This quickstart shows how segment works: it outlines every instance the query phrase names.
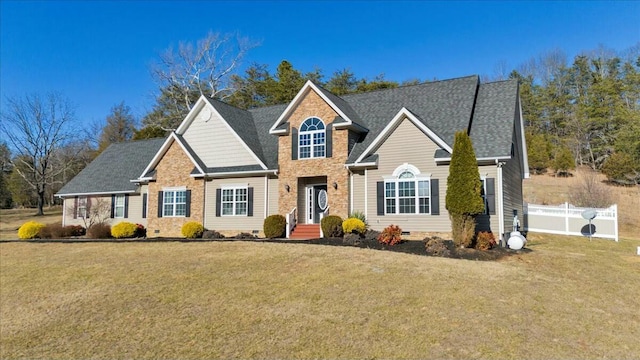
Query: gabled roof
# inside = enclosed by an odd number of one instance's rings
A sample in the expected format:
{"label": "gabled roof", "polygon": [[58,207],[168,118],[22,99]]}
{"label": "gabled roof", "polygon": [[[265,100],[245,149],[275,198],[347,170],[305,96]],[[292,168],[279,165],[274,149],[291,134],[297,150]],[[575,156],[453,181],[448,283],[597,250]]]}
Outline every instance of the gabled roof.
{"label": "gabled roof", "polygon": [[137,178],[165,141],[164,137],[155,139],[143,140],[112,144],[61,189],[56,195],[61,196],[70,196],[91,194],[132,193],[136,191],[137,185],[129,181]]}
{"label": "gabled roof", "polygon": [[341,98],[320,87],[320,86],[311,81],[307,81],[291,102],[286,107],[277,119],[272,125],[269,131],[270,134],[277,134],[285,132],[280,127],[288,116],[293,112],[298,105],[310,91],[316,92],[344,121],[343,126],[347,126],[354,124],[360,128],[363,127],[357,112],[346,102]]}
{"label": "gabled roof", "polygon": [[229,125],[232,129],[255,155],[260,161],[266,165],[266,161],[261,144],[257,129],[251,113],[249,111],[238,108],[213,98],[208,98],[210,103],[220,115]]}
{"label": "gabled roof", "polygon": [[174,142],[178,143],[182,149],[189,158],[195,167],[195,174],[192,170],[192,175],[199,175],[203,176],[205,167],[203,163],[197,155],[184,139],[181,135],[176,134],[176,132],[172,132],[165,140],[147,164],[143,171],[136,176],[137,177],[132,179],[149,180],[150,174],[153,173],[156,167],[164,155],[169,149]]}
{"label": "gabled roof", "polygon": [[510,156],[515,123],[514,122],[518,117],[516,113],[519,109],[517,108],[518,92],[518,83],[516,79],[496,82],[481,84],[479,88],[474,112],[469,135],[473,143],[476,157],[480,158]]}
{"label": "gabled roof", "polygon": [[362,142],[356,144],[346,163],[354,163],[372,143],[402,108],[406,108],[419,119],[422,124],[452,148],[455,131],[466,130],[473,113],[475,98],[479,82],[479,77],[474,75],[459,78],[375,91],[366,93],[347,95],[343,97],[360,116],[364,121],[369,132]]}

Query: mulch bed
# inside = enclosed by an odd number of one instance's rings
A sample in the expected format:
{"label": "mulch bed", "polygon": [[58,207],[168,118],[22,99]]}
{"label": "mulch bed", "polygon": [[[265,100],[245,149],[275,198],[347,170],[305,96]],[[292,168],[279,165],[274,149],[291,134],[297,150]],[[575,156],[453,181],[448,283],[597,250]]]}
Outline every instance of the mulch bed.
{"label": "mulch bed", "polygon": [[[342,238],[318,238],[320,239],[302,240],[262,240],[269,241],[293,243],[302,243],[335,246],[346,246],[398,252],[416,255],[431,256],[426,250],[425,241],[413,240],[405,240],[398,244],[391,246],[377,242],[369,242],[363,241],[354,245],[344,243]],[[513,250],[497,246],[492,249],[485,251],[468,248],[455,248],[451,249],[451,254],[445,257],[449,258],[482,261],[495,261],[504,257],[530,252],[530,249]]]}
{"label": "mulch bed", "polygon": [[[434,256],[427,253],[425,245],[425,241],[411,240],[405,240],[398,244],[391,246],[374,241],[367,241],[363,240],[355,244],[348,244],[344,242],[342,238],[322,238],[306,240],[272,239],[237,239],[233,238],[213,239],[158,238],[132,239],[89,239],[82,237],[77,238],[49,239],[15,240],[15,242],[44,243],[89,243],[108,242],[112,243],[171,242],[221,242],[241,241],[296,244],[308,244],[332,246],[339,246],[365,248],[384,251],[392,251],[402,253],[425,256]],[[451,248],[450,254],[441,257],[480,261],[495,261],[503,258],[532,251],[526,248],[519,250],[513,250],[498,246],[492,249],[485,251],[467,248]]]}

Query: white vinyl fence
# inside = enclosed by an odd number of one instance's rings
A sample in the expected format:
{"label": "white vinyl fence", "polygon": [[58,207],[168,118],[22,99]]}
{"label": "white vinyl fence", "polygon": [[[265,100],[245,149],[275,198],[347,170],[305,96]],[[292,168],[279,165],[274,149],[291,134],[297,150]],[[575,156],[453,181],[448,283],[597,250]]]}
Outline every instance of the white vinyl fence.
{"label": "white vinyl fence", "polygon": [[536,232],[569,235],[589,236],[591,230],[593,237],[612,239],[618,242],[618,221],[617,206],[615,204],[608,208],[602,208],[592,209],[597,211],[597,215],[591,222],[592,226],[589,229],[589,221],[582,217],[582,212],[589,209],[577,207],[564,202],[564,204],[555,206],[544,205],[526,204],[524,208],[525,216],[525,230],[532,232]]}

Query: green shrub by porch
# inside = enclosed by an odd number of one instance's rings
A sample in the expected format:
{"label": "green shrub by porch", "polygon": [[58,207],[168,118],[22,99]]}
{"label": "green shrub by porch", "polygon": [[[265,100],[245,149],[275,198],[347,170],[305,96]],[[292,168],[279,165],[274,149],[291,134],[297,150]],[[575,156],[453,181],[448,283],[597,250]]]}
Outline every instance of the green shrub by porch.
{"label": "green shrub by porch", "polygon": [[343,219],[336,215],[330,215],[325,217],[321,221],[321,226],[323,233],[324,237],[343,237],[343,231],[342,227]]}
{"label": "green shrub by porch", "polygon": [[475,216],[482,213],[484,209],[484,204],[481,195],[481,183],[477,161],[471,140],[465,131],[460,131],[455,134],[453,150],[447,182],[446,207],[450,215],[453,239],[457,246],[471,247],[475,231]]}
{"label": "green shrub by porch", "polygon": [[264,220],[263,229],[266,238],[281,238],[285,236],[286,224],[286,219],[284,216],[276,214],[277,215],[270,215]]}

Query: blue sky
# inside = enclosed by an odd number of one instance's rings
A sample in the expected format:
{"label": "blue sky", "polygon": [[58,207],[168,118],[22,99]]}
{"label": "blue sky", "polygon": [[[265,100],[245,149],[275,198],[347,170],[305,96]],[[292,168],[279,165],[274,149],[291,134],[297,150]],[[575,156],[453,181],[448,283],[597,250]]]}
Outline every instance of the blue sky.
{"label": "blue sky", "polygon": [[282,59],[289,60],[297,69],[307,72],[319,66],[327,78],[336,70],[349,68],[359,77],[372,78],[382,73],[390,80],[450,78],[473,74],[493,75],[497,64],[504,61],[512,69],[532,57],[559,48],[567,54],[569,61],[580,52],[594,49],[601,45],[621,52],[640,42],[640,2],[506,2],[389,2],[383,1],[321,2],[258,2],[90,1],[57,1],[35,2],[2,0],[0,4],[0,91],[2,99],[32,93],[60,92],[75,104],[77,119],[84,123],[103,121],[113,105],[125,101],[139,118],[152,108],[156,86],[148,68],[163,50],[182,41],[195,41],[205,36],[209,30],[222,33],[237,32],[261,43],[246,56],[243,67],[253,63],[268,64],[272,73]]}

